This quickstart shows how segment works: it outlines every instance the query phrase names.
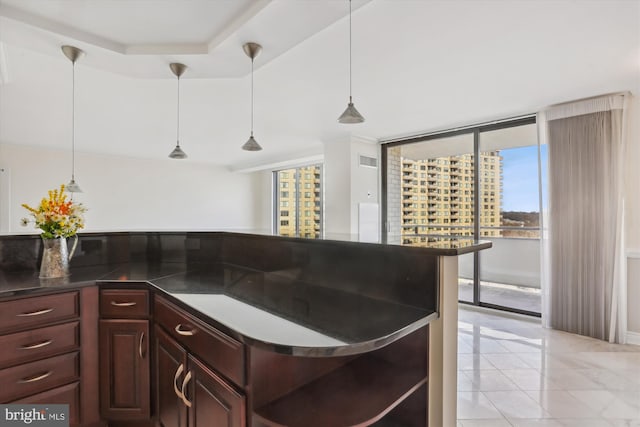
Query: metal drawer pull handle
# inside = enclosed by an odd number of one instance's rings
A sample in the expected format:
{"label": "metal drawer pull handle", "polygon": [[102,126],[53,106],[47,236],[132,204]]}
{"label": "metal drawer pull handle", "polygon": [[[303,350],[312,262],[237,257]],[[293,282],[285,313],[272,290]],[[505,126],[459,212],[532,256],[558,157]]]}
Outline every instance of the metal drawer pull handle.
{"label": "metal drawer pull handle", "polygon": [[196,330],[194,329],[186,330],[182,329],[183,325],[182,324],[178,324],[175,328],[175,331],[179,334],[185,336],[192,336],[195,334]]}
{"label": "metal drawer pull handle", "polygon": [[18,380],[18,384],[23,384],[35,382],[42,380],[48,377],[53,374],[53,371],[49,371],[43,374],[28,378],[23,378],[25,379]]}
{"label": "metal drawer pull handle", "polygon": [[16,316],[21,317],[26,317],[42,315],[53,311],[55,309],[53,308],[47,308],[49,309],[45,309],[32,312],[22,313],[16,315]]}
{"label": "metal drawer pull handle", "polygon": [[38,343],[29,345],[24,345],[20,347],[19,348],[19,349],[24,350],[28,350],[41,348],[51,344],[52,342],[52,340],[49,340]]}
{"label": "metal drawer pull handle", "polygon": [[185,377],[181,389],[182,399],[184,403],[188,408],[192,408],[192,402],[189,401],[186,396],[185,391],[186,387],[192,376],[192,372],[190,370]]}
{"label": "metal drawer pull handle", "polygon": [[144,358],[143,345],[145,334],[146,333],[142,332],[140,337],[139,346],[139,352],[140,358]]}
{"label": "metal drawer pull handle", "polygon": [[129,307],[137,305],[137,303],[135,302],[121,302],[111,301],[111,305],[117,307]]}
{"label": "metal drawer pull handle", "polygon": [[183,397],[180,390],[177,385],[177,381],[184,369],[184,364],[181,364],[176,371],[174,378],[174,390],[176,395],[181,399],[183,399]]}

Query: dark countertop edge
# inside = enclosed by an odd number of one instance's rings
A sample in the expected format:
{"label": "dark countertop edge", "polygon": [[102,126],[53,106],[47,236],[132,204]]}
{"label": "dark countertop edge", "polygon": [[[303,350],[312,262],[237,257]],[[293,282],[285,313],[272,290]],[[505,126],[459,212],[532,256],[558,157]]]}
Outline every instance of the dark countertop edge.
{"label": "dark countertop edge", "polygon": [[19,298],[43,295],[53,293],[58,293],[62,291],[71,291],[78,290],[82,288],[96,285],[96,280],[92,279],[63,284],[55,283],[55,279],[47,279],[52,280],[52,284],[48,286],[37,286],[21,288],[17,288],[4,291],[0,291],[0,300],[4,301]]}
{"label": "dark countertop edge", "polygon": [[[247,238],[259,238],[274,239],[313,244],[323,244],[364,245],[370,247],[377,247],[396,248],[400,250],[405,250],[420,251],[427,255],[448,256],[453,256],[476,252],[481,250],[491,248],[492,242],[484,240],[474,240],[473,244],[460,248],[443,248],[423,246],[413,246],[390,243],[357,241],[354,236],[346,235],[344,239],[330,236],[321,238],[310,238],[290,236],[282,236],[273,234],[256,232],[253,233],[249,230],[229,231],[221,230],[195,231],[124,231],[102,232],[88,232],[79,234],[79,237],[85,236],[89,237],[93,236],[116,235],[143,235],[152,234],[175,235],[204,235],[239,236]],[[0,236],[0,238],[26,238],[39,239],[41,238],[39,234],[12,234]],[[458,240],[469,241],[474,239],[462,239],[451,238],[452,241]]]}
{"label": "dark countertop edge", "polygon": [[[312,244],[327,244],[356,245],[360,246],[392,248],[402,250],[420,251],[427,255],[446,256],[455,256],[475,252],[492,247],[492,242],[483,240],[474,240],[474,244],[460,248],[444,248],[421,246],[414,246],[389,243],[371,242],[333,238],[329,237],[323,238],[313,238],[295,237],[265,234],[256,234],[248,232],[240,232],[219,231],[217,232],[205,232],[211,234],[219,234],[225,236],[241,236],[247,238],[262,238],[284,240]],[[473,239],[449,239],[452,240],[463,240],[468,241]]]}
{"label": "dark countertop edge", "polygon": [[476,241],[473,246],[470,246],[462,248],[439,249],[435,248],[423,248],[429,251],[438,251],[433,253],[434,255],[447,256],[454,256],[461,255],[469,253],[477,252],[481,250],[488,249],[492,247],[492,242],[488,241],[484,241]]}
{"label": "dark countertop edge", "polygon": [[[294,356],[315,357],[327,357],[357,355],[370,352],[381,348],[396,341],[429,324],[434,320],[439,319],[439,313],[434,312],[422,318],[389,335],[372,340],[362,342],[343,346],[323,347],[302,347],[298,346],[294,347],[282,346],[270,343],[253,342],[251,345],[278,353]],[[283,347],[282,349],[277,347]],[[259,345],[254,344],[259,343]]]}

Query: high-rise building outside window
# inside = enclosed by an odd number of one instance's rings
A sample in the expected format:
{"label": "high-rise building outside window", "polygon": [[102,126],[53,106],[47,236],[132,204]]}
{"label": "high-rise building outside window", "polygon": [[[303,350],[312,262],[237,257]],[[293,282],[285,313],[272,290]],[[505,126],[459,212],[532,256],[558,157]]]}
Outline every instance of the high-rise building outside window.
{"label": "high-rise building outside window", "polygon": [[[275,207],[289,206],[289,210],[274,209],[274,227],[277,234],[285,236],[295,236],[313,238],[321,237],[322,229],[323,214],[322,191],[322,164],[313,165],[277,171],[274,171]],[[281,188],[286,188],[290,191],[277,191]]]}

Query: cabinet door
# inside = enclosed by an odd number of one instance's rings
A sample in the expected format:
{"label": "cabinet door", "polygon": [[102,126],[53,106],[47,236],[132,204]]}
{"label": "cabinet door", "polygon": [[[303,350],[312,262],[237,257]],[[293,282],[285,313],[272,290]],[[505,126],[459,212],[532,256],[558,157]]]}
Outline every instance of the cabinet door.
{"label": "cabinet door", "polygon": [[187,359],[185,350],[172,338],[156,325],[154,330],[155,334],[156,386],[156,409],[159,427],[186,427],[187,415],[187,409],[181,397],[181,389],[187,370]]}
{"label": "cabinet door", "polygon": [[193,356],[189,355],[189,370],[185,379],[185,403],[190,404],[189,413],[189,427],[203,427],[207,426],[224,427],[242,427],[246,426],[245,417],[245,398]]}
{"label": "cabinet door", "polygon": [[103,418],[110,420],[138,420],[150,418],[150,369],[148,345],[149,338],[149,324],[147,320],[100,320],[100,371],[101,411]]}

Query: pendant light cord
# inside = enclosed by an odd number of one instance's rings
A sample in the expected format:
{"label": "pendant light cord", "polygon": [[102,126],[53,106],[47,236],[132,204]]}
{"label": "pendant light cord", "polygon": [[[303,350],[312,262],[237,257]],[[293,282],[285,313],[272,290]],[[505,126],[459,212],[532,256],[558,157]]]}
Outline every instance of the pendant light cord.
{"label": "pendant light cord", "polygon": [[349,90],[350,104],[352,101],[352,17],[351,19],[352,11],[352,5],[351,0],[349,0]]}
{"label": "pendant light cord", "polygon": [[75,181],[74,173],[75,171],[75,60],[72,63],[72,181]]}
{"label": "pendant light cord", "polygon": [[176,132],[177,146],[179,146],[180,123],[180,76],[178,76],[177,79],[177,127]]}
{"label": "pendant light cord", "polygon": [[254,58],[251,58],[251,135],[253,138],[254,122]]}

